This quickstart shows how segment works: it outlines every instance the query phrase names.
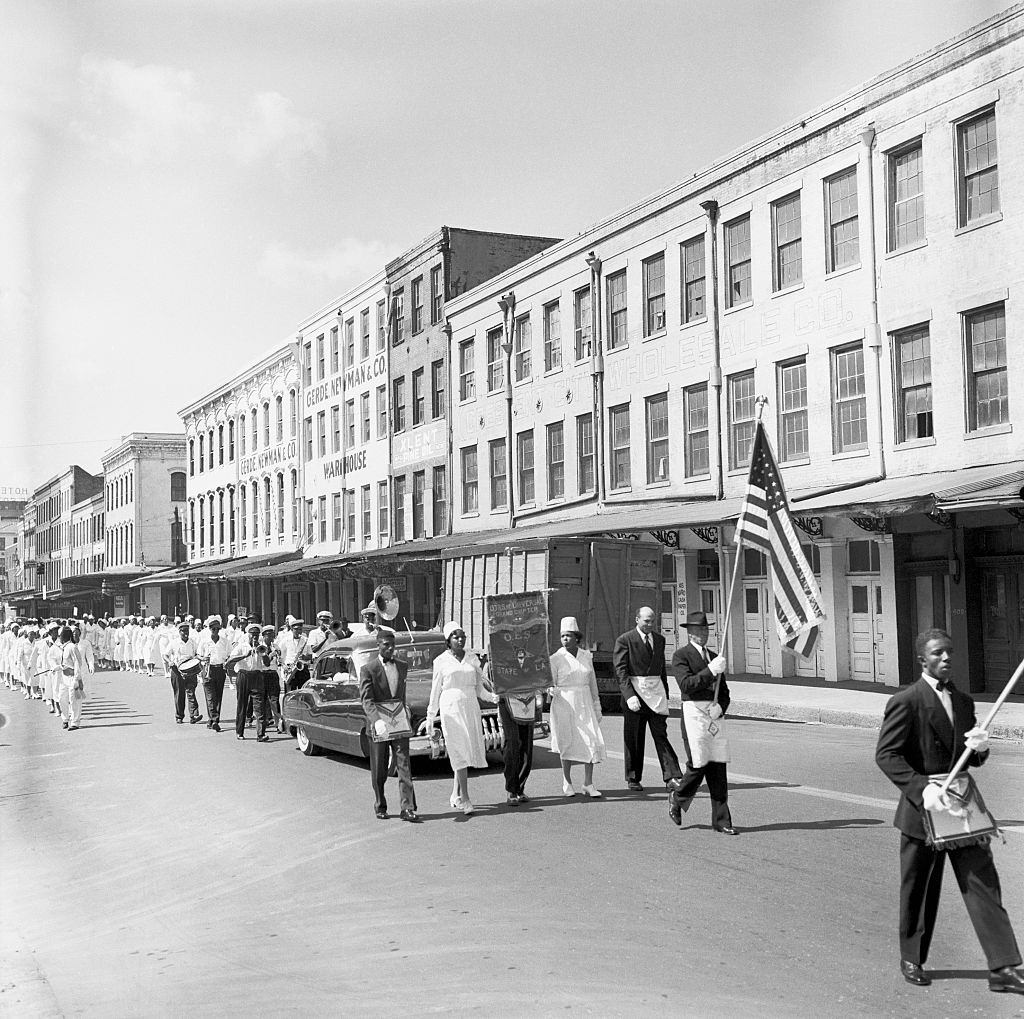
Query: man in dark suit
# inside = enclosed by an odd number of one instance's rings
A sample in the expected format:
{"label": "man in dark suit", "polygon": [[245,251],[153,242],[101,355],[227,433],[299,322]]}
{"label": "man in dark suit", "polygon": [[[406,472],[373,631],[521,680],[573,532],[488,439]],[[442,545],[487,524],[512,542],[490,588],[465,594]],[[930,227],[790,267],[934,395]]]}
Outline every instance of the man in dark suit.
{"label": "man in dark suit", "polygon": [[664,653],[666,639],[653,631],[655,617],[653,609],[643,606],[636,615],[636,627],[616,638],[613,653],[613,667],[619,683],[623,710],[625,777],[631,791],[641,792],[646,728],[650,729],[661,766],[664,783],[670,784],[682,777],[678,759],[667,735],[666,720],[669,713],[667,675]]}
{"label": "man in dark suit", "polygon": [[706,613],[699,611],[689,613],[685,624],[690,640],[674,652],[672,670],[682,692],[681,729],[687,761],[687,770],[678,786],[670,794],[669,816],[677,826],[681,825],[681,813],[688,809],[702,782],[706,780],[711,801],[713,830],[728,835],[739,834],[733,826],[728,804],[727,751],[721,721],[729,706],[730,696],[725,676],[726,659],[707,648],[709,629]]}
{"label": "man in dark suit", "polygon": [[[377,628],[378,657],[361,667],[359,677],[360,696],[369,729],[381,736],[385,736],[389,728],[381,716],[380,703],[388,701],[405,703],[406,693],[407,664],[395,658],[395,633],[387,628]],[[418,822],[412,778],[408,736],[378,743],[371,737],[369,745],[371,782],[374,792],[376,818],[385,820],[388,816],[384,789],[389,767],[389,756],[393,754],[399,781],[401,817],[405,821]]]}
{"label": "man in dark suit", "polygon": [[922,987],[932,983],[923,966],[927,959],[938,908],[945,859],[947,855],[988,963],[990,991],[1024,993],[1024,971],[1020,970],[1021,956],[1008,916],[1002,905],[1000,885],[988,839],[940,852],[928,845],[923,811],[950,808],[949,799],[938,784],[929,782],[929,775],[949,773],[965,745],[973,751],[968,765],[980,766],[988,756],[986,731],[977,727],[973,700],[950,683],[953,647],[950,637],[943,630],[929,629],[918,635],[914,648],[923,671],[918,681],[896,693],[887,703],[876,750],[876,763],[901,792],[894,823],[901,831],[900,859],[901,875],[899,932],[902,974],[908,982]]}

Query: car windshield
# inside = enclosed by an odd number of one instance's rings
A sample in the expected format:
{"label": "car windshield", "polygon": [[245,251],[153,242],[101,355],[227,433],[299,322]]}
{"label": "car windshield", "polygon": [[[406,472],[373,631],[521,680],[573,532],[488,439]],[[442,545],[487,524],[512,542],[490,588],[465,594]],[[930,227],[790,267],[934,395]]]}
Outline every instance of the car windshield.
{"label": "car windshield", "polygon": [[349,657],[341,655],[326,655],[317,662],[316,669],[316,677],[321,680],[328,679],[339,674],[347,676],[349,672]]}

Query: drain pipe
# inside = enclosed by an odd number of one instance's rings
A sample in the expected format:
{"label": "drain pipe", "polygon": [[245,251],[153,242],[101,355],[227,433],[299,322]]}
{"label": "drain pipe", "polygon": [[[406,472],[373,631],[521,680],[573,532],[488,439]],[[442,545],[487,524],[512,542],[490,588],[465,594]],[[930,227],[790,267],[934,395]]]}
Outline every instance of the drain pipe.
{"label": "drain pipe", "polygon": [[721,350],[717,247],[717,224],[719,209],[717,201],[709,199],[700,203],[707,216],[710,239],[710,273],[711,319],[713,338],[713,361],[709,382],[714,392],[713,409],[713,420],[709,420],[709,430],[719,438],[715,444],[717,497],[720,500],[724,498],[724,489],[722,409],[723,379],[721,365]]}
{"label": "drain pipe", "polygon": [[604,433],[604,366],[601,327],[602,320],[600,305],[602,260],[591,250],[585,259],[590,270],[591,304],[591,353],[592,397],[594,413],[595,478],[598,507],[603,506],[606,496],[606,463]]}
{"label": "drain pipe", "polygon": [[514,529],[516,525],[513,444],[513,388],[512,381],[516,296],[511,290],[499,299],[498,304],[502,311],[504,338],[502,346],[505,360],[506,439],[506,493],[508,505],[509,528]]}

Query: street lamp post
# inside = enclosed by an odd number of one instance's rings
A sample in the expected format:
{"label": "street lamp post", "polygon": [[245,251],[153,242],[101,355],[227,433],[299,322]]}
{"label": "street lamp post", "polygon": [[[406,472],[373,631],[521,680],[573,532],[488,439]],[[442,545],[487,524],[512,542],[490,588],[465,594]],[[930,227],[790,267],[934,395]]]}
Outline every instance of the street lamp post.
{"label": "street lamp post", "polygon": [[512,369],[513,334],[515,324],[515,312],[516,300],[514,291],[510,291],[499,299],[498,303],[502,311],[504,341],[501,346],[505,357],[506,436],[506,483],[510,528],[515,528],[515,506],[513,476],[513,414]]}

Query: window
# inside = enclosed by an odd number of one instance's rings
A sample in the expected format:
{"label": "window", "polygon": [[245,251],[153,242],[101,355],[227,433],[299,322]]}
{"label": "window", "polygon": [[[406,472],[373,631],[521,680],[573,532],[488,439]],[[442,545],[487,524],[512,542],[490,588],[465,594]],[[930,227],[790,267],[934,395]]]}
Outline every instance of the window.
{"label": "window", "polygon": [[370,440],[371,434],[370,395],[368,391],[360,394],[361,441],[365,444]]}
{"label": "window", "polygon": [[255,453],[258,447],[258,414],[257,410],[254,406],[251,411],[251,440],[252,452]]}
{"label": "window", "polygon": [[223,546],[225,539],[225,524],[224,501],[224,492],[222,490],[218,492],[217,504],[218,508],[218,543]]}
{"label": "window", "polygon": [[389,532],[390,521],[388,481],[379,481],[377,485],[378,497],[378,539],[381,546],[386,545]]}
{"label": "window", "polygon": [[649,336],[666,329],[665,300],[665,260],[663,252],[647,259],[643,263],[644,335]]}
{"label": "window", "polygon": [[326,495],[321,495],[318,499],[319,540],[326,543],[328,531],[327,500]]}
{"label": "window", "polygon": [[395,433],[404,431],[405,427],[405,377],[393,380],[393,425]]}
{"label": "window", "polygon": [[[270,421],[270,403],[263,403],[263,445],[265,449],[270,447],[271,424]],[[212,458],[212,449],[211,451],[211,460]]]}
{"label": "window", "polygon": [[708,384],[704,383],[684,389],[684,471],[686,478],[707,475],[710,471],[708,409]]}
{"label": "window", "polygon": [[200,496],[199,501],[199,548],[202,549],[205,547],[205,502],[204,497]]}
{"label": "window", "polygon": [[1009,422],[1005,316],[1004,304],[999,304],[965,315],[968,430],[972,431]]}
{"label": "window", "polygon": [[234,418],[228,422],[228,456],[229,462],[233,462],[235,458],[235,425]]}
{"label": "window", "polygon": [[186,477],[184,472],[172,472],[170,476],[170,500],[173,502],[183,502],[186,498]]}
{"label": "window", "polygon": [[412,331],[414,335],[423,329],[423,277],[421,276],[413,280],[411,286],[412,314]]}
{"label": "window", "polygon": [[581,495],[594,491],[595,487],[595,463],[593,417],[591,412],[577,417],[576,422],[577,445],[578,491]]}
{"label": "window", "polygon": [[303,366],[304,384],[307,388],[311,386],[312,382],[312,348],[311,343],[306,343],[303,348]]}
{"label": "window", "polygon": [[296,390],[292,389],[289,393],[289,433],[292,438],[295,438],[297,434],[298,416],[298,402]]}
{"label": "window", "polygon": [[608,348],[612,350],[628,345],[627,326],[626,273],[624,269],[607,277],[606,284],[608,315]]}
{"label": "window", "polygon": [[612,489],[629,488],[631,483],[629,405],[625,404],[609,409],[609,433],[611,448],[610,479]]}
{"label": "window", "polygon": [[336,542],[340,542],[342,538],[342,494],[339,492],[334,492],[331,497],[332,503],[332,540]]}
{"label": "window", "polygon": [[750,219],[749,214],[735,220],[724,227],[727,280],[726,307],[731,308],[751,300],[751,278]]}
{"label": "window", "polygon": [[343,491],[343,501],[345,506],[346,528],[346,537],[350,547],[354,547],[357,538],[356,523],[355,489]]}
{"label": "window", "polygon": [[421,539],[425,537],[424,499],[425,493],[425,471],[418,471],[413,473],[412,508],[412,519],[413,539]]}
{"label": "window", "polygon": [[229,499],[229,509],[228,513],[229,521],[229,540],[233,545],[236,540],[236,516],[235,495],[236,491],[234,487],[228,489]]}
{"label": "window", "polygon": [[490,506],[492,510],[507,507],[508,502],[507,485],[507,460],[506,443],[504,439],[490,441],[489,446],[490,492]]}
{"label": "window", "polygon": [[440,265],[431,268],[430,278],[431,298],[431,320],[432,324],[437,324],[441,321],[444,299],[442,271],[443,267]]}
{"label": "window", "polygon": [[[190,438],[188,445],[189,467],[189,476],[195,476],[195,440]],[[109,501],[108,502],[108,508],[110,508]]]}
{"label": "window", "polygon": [[285,531],[285,482],[283,473],[277,473],[277,528],[279,537],[283,538]]}
{"label": "window", "polygon": [[394,538],[396,542],[405,541],[405,509],[407,482],[406,476],[394,477]]}
{"label": "window", "polygon": [[[394,320],[394,332],[393,343],[397,345],[404,342],[406,325],[405,318],[405,297],[403,288],[399,288],[394,293],[393,298]],[[400,540],[397,535],[397,528],[396,531],[396,540]]]}
{"label": "window", "polygon": [[547,477],[547,496],[549,501],[564,498],[564,426],[562,422],[556,422],[547,426],[546,433]]}
{"label": "window", "polygon": [[646,398],[645,412],[647,443],[647,480],[648,484],[669,480],[669,452],[668,393]]}
{"label": "window", "polygon": [[355,399],[347,401],[345,405],[345,434],[346,448],[350,450],[354,448],[356,444],[355,405]]}
{"label": "window", "polygon": [[474,344],[473,338],[461,342],[459,346],[459,397],[462,402],[475,398]]}
{"label": "window", "polygon": [[199,465],[199,473],[202,473],[204,469],[205,451],[205,435],[199,435],[199,455],[198,459]]}
{"label": "window", "polygon": [[432,482],[433,505],[432,510],[432,532],[435,536],[447,533],[448,527],[448,508],[445,466],[433,467]]}
{"label": "window", "polygon": [[535,499],[534,433],[532,429],[517,434],[517,443],[518,483],[519,501],[522,506],[534,503]]}
{"label": "window", "polygon": [[461,500],[463,514],[474,513],[478,512],[478,461],[477,448],[476,445],[460,449],[462,499]]}
{"label": "window", "polygon": [[[326,411],[320,411],[317,415],[317,454],[321,459],[327,454]],[[337,408],[332,408],[332,411]]]}
{"label": "window", "polygon": [[922,141],[918,140],[887,155],[888,217],[888,250],[892,251],[923,241],[925,237],[924,204],[924,186],[922,156]]}
{"label": "window", "polygon": [[706,317],[705,286],[706,273],[705,266],[705,238],[701,236],[681,244],[681,298],[683,323],[689,323]]}
{"label": "window", "polygon": [[275,430],[276,440],[279,444],[284,438],[283,396],[277,395],[275,401]]}
{"label": "window", "polygon": [[435,419],[444,417],[446,413],[446,374],[443,360],[433,361],[431,368],[431,384],[432,388],[431,417]]}
{"label": "window", "polygon": [[778,424],[780,461],[785,462],[808,457],[808,431],[806,358],[801,359],[777,365],[777,375],[779,416]]}
{"label": "window", "polygon": [[831,272],[859,262],[859,235],[858,204],[856,182],[856,167],[824,181],[825,193],[827,239],[826,250],[826,271]]}
{"label": "window", "polygon": [[316,338],[317,376],[318,381],[323,379],[326,373],[325,350],[324,334],[319,334]]}
{"label": "window", "polygon": [[993,107],[957,125],[958,217],[959,225],[964,226],[999,212],[999,200],[995,112]]}
{"label": "window", "polygon": [[367,544],[371,541],[372,535],[371,489],[369,484],[361,487],[361,519],[363,543]]}
{"label": "window", "polygon": [[376,319],[377,341],[376,349],[379,352],[384,350],[386,345],[386,302],[382,300],[376,303]]}
{"label": "window", "polygon": [[298,530],[298,514],[299,510],[298,495],[298,474],[297,470],[293,468],[290,473],[290,510],[292,533],[297,536]]}
{"label": "window", "polygon": [[353,366],[355,362],[355,322],[354,318],[349,318],[345,323],[345,367],[349,368]]}
{"label": "window", "polygon": [[377,388],[376,393],[377,435],[378,438],[386,437],[388,429],[388,421],[387,404],[386,387],[382,385]]}
{"label": "window", "polygon": [[488,392],[496,392],[504,386],[504,352],[502,348],[503,331],[501,327],[488,331],[486,339],[487,345],[487,370]]}
{"label": "window", "polygon": [[368,308],[362,311],[360,315],[360,359],[364,360],[369,357],[370,351],[370,313]]}
{"label": "window", "polygon": [[750,371],[728,377],[729,443],[729,465],[732,470],[748,466],[755,432],[755,405],[754,372]]}
{"label": "window", "polygon": [[246,426],[246,416],[243,412],[239,418],[238,432],[239,444],[239,452],[240,456],[246,455],[246,437],[247,433]]}
{"label": "window", "polygon": [[264,536],[269,539],[271,535],[272,523],[272,506],[271,501],[272,497],[271,484],[271,479],[268,477],[264,479]]}
{"label": "window", "polygon": [[513,354],[514,358],[514,378],[517,383],[530,378],[532,374],[532,326],[529,316],[523,316],[515,321]]}
{"label": "window", "polygon": [[222,424],[218,426],[217,432],[218,442],[218,465],[223,465],[224,461],[224,427]]}
{"label": "window", "polygon": [[254,479],[251,484],[251,509],[252,513],[251,520],[251,535],[254,545],[259,540],[259,491],[257,482]]}
{"label": "window", "polygon": [[339,369],[339,330],[337,326],[333,326],[330,331],[330,371],[332,375],[338,373]]}
{"label": "window", "polygon": [[574,348],[575,360],[579,361],[591,356],[592,332],[591,292],[589,286],[574,292]]}
{"label": "window", "polygon": [[312,419],[311,417],[304,418],[304,430],[305,462],[311,461],[313,457]]}
{"label": "window", "polygon": [[772,203],[773,285],[773,291],[780,291],[798,285],[802,280],[802,239],[800,194],[796,193]]}
{"label": "window", "polygon": [[412,375],[412,423],[414,427],[422,423],[425,419],[425,395],[424,391],[425,375],[425,368],[421,367],[415,370]]}
{"label": "window", "polygon": [[866,393],[862,345],[832,351],[833,445],[836,453],[865,448],[867,443]]}
{"label": "window", "polygon": [[933,436],[931,371],[930,358],[930,338],[928,326],[922,325],[893,334],[892,341],[895,361],[894,376],[897,381],[897,443]]}
{"label": "window", "polygon": [[560,327],[560,309],[559,302],[555,301],[544,306],[543,313],[544,343],[544,357],[545,371],[551,371],[561,368],[562,362],[562,357]]}
{"label": "window", "polygon": [[851,539],[848,543],[848,573],[880,573],[880,556],[879,545],[877,541],[868,539]]}

